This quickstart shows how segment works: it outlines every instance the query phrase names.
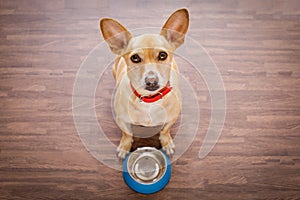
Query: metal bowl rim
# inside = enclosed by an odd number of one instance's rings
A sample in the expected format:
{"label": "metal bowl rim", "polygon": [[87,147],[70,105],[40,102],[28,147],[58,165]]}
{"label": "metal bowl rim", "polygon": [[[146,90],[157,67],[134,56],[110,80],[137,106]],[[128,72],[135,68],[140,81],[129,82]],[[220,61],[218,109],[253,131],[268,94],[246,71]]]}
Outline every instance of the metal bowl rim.
{"label": "metal bowl rim", "polygon": [[[134,181],[139,183],[140,184],[145,185],[149,185],[154,184],[160,180],[164,177],[167,171],[168,164],[165,156],[164,153],[157,149],[153,147],[141,147],[143,148],[139,148],[130,154],[129,156],[126,164],[127,172]],[[160,157],[161,155],[165,164],[161,169],[164,169],[162,175],[154,181],[152,182],[146,183],[139,180],[134,177],[131,172],[132,172],[129,168],[128,163],[132,155],[132,153],[136,153],[137,151],[141,151],[144,150],[151,150],[159,153]]]}

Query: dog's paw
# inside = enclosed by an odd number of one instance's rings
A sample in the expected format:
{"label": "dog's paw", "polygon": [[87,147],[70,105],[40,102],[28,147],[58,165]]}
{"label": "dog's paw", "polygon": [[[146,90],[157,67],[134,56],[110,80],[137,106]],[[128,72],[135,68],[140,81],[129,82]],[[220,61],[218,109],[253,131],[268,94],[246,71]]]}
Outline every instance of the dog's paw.
{"label": "dog's paw", "polygon": [[126,156],[129,152],[129,150],[125,150],[121,144],[120,144],[117,149],[117,154],[118,158],[123,160],[123,158],[124,160]]}
{"label": "dog's paw", "polygon": [[172,156],[174,153],[175,149],[175,145],[173,141],[174,140],[170,140],[168,144],[162,147],[162,148],[168,156]]}

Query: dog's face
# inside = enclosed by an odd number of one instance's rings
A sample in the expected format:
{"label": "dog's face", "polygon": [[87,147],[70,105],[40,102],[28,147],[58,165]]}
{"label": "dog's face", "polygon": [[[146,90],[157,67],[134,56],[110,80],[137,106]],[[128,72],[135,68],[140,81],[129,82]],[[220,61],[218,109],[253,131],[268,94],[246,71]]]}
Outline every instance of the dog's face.
{"label": "dog's face", "polygon": [[184,41],[184,37],[189,25],[189,19],[187,9],[182,9],[173,13],[169,18],[163,27],[160,34],[155,35],[153,34],[147,34],[136,37],[132,37],[131,33],[124,28],[123,26],[113,19],[101,19],[100,26],[104,38],[114,53],[123,57],[127,66],[127,74],[133,86],[137,89],[140,94],[148,95],[164,87],[169,81],[172,68],[173,58],[173,53],[177,47],[179,47]]}
{"label": "dog's face", "polygon": [[172,61],[172,48],[167,40],[163,36],[159,35],[143,35],[135,38],[132,38],[127,47],[126,51],[123,56],[127,65],[127,70],[128,76],[131,81],[132,85],[136,88],[143,94],[144,94],[158,90],[166,85],[169,80],[170,76],[171,67]]}

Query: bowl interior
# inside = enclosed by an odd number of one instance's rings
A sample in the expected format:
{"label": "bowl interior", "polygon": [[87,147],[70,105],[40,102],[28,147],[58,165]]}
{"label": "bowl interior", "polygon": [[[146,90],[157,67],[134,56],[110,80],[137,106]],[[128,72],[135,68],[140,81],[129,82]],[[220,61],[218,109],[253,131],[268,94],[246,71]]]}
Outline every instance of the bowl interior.
{"label": "bowl interior", "polygon": [[148,184],[153,183],[159,180],[164,175],[166,171],[167,163],[165,157],[162,152],[154,148],[150,147],[144,147],[138,149],[132,153],[130,155],[128,159],[127,166],[127,170],[130,175],[134,180],[144,184]]}

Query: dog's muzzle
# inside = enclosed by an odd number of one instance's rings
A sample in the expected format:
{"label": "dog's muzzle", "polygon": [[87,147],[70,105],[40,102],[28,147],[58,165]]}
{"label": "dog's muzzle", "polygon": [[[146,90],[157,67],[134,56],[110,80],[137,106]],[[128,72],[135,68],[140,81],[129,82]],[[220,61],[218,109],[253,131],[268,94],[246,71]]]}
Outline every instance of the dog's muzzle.
{"label": "dog's muzzle", "polygon": [[147,75],[145,79],[145,89],[149,91],[154,91],[158,89],[159,89],[160,85],[159,87],[159,79],[157,75],[152,71],[150,71]]}

